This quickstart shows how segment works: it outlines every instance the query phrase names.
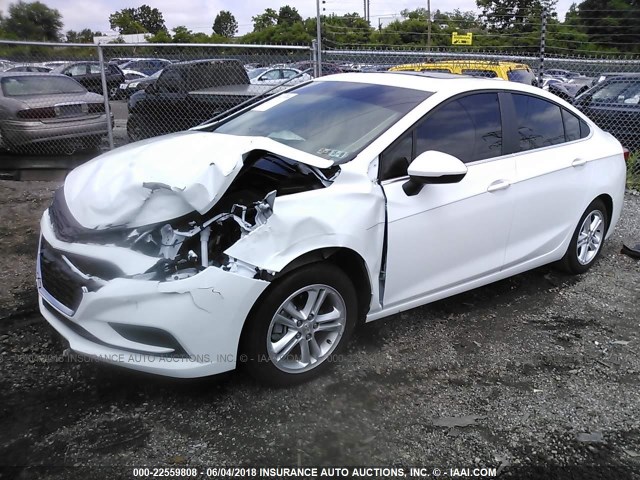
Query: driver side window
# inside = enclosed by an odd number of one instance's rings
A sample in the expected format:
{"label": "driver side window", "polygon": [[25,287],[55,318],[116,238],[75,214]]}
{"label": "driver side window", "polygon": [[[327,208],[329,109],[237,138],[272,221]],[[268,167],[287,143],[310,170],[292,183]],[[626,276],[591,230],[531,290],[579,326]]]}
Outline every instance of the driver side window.
{"label": "driver side window", "polygon": [[448,101],[438,107],[427,115],[382,153],[380,158],[379,179],[384,180],[406,176],[408,166],[412,160],[425,151],[434,150],[452,155],[467,163],[490,158],[502,155],[502,132],[500,106],[497,93],[477,93]]}

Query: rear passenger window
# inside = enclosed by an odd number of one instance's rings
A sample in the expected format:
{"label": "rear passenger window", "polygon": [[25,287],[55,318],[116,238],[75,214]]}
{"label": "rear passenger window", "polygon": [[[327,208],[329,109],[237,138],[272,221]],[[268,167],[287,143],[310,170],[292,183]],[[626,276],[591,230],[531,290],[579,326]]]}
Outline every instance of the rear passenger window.
{"label": "rear passenger window", "polygon": [[565,142],[565,135],[561,110],[559,106],[546,100],[540,98],[527,95],[517,94],[512,94],[516,113],[517,127],[519,135],[519,151],[525,151],[544,147],[554,145]]}
{"label": "rear passenger window", "polygon": [[427,150],[435,150],[450,154],[466,163],[502,155],[502,134],[500,110],[497,93],[480,93],[466,96],[449,102],[438,108],[423,121],[417,128],[417,140],[415,156]]}
{"label": "rear passenger window", "polygon": [[566,110],[562,109],[562,115],[564,123],[566,141],[572,141],[577,140],[581,138],[580,129],[580,120],[574,115]]}
{"label": "rear passenger window", "polygon": [[581,135],[580,138],[586,138],[590,133],[590,129],[586,122],[585,122],[582,120],[580,120],[580,131]]}

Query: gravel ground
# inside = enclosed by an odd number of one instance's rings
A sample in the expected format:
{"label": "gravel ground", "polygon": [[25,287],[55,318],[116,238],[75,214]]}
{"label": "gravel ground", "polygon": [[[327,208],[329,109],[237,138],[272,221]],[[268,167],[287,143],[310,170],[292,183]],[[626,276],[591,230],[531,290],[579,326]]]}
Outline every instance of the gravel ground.
{"label": "gravel ground", "polygon": [[2,259],[0,313],[0,478],[105,478],[105,468],[113,467],[108,478],[132,478],[131,466],[302,465],[436,466],[451,476],[450,468],[494,467],[506,478],[640,478],[640,333],[640,262],[619,253],[623,239],[640,239],[640,195],[627,193],[623,218],[594,269],[581,277],[570,277],[547,267],[363,326],[352,341],[347,352],[326,375],[304,386],[286,389],[268,389],[254,384],[241,373],[200,380],[179,381],[143,375],[101,364],[72,361],[62,357],[63,344],[34,309],[33,271],[39,218],[57,184],[32,182],[0,182]]}

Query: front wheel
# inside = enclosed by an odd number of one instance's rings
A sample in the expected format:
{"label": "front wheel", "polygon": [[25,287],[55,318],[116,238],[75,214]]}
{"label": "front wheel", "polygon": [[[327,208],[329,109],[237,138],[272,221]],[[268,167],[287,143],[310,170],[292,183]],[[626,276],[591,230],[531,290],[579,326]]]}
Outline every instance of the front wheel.
{"label": "front wheel", "polygon": [[246,366],[250,374],[260,382],[278,386],[294,385],[310,380],[326,369],[343,349],[356,323],[357,300],[353,284],[342,270],[330,264],[314,264],[292,272],[275,283],[252,313],[245,326],[241,348],[247,359]]}
{"label": "front wheel", "polygon": [[606,206],[602,200],[596,199],[590,204],[581,217],[575,230],[568,249],[560,263],[563,269],[570,273],[577,274],[585,273],[595,262],[601,253],[609,221]]}

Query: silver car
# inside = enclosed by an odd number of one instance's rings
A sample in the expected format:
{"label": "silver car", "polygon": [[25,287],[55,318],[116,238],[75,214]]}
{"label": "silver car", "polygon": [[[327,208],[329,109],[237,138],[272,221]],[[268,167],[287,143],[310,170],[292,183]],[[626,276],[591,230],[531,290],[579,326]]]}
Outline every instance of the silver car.
{"label": "silver car", "polygon": [[20,72],[1,72],[0,77],[0,146],[11,151],[28,151],[38,153],[53,153],[57,152],[72,153],[77,150],[97,147],[107,132],[107,118],[105,112],[103,96],[88,91],[76,81],[64,75]]}

